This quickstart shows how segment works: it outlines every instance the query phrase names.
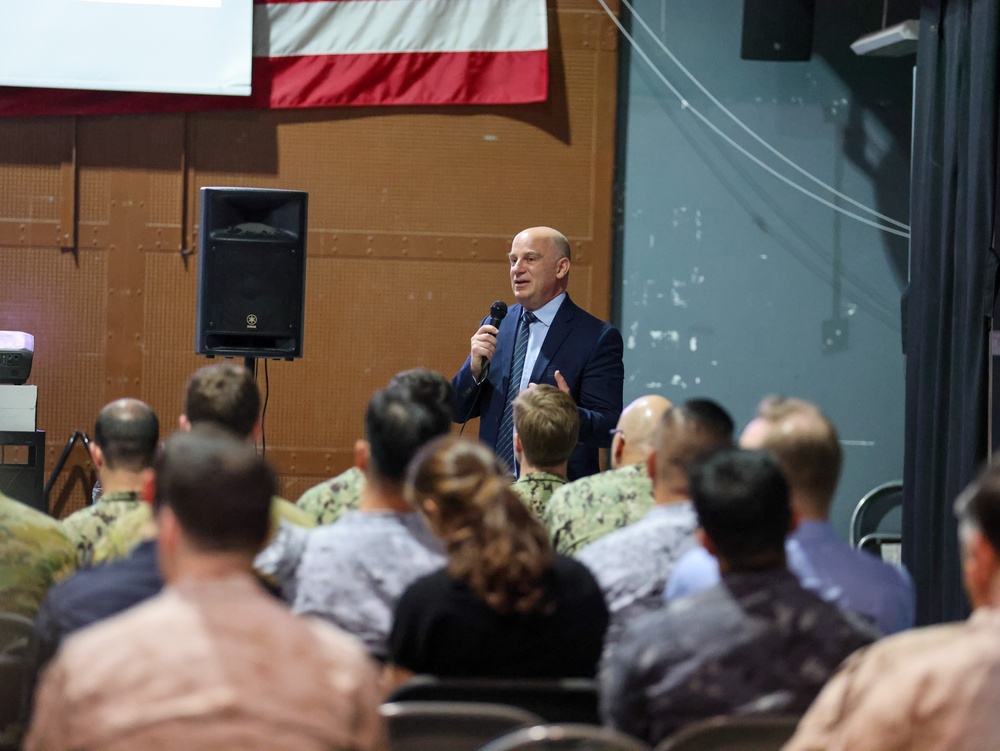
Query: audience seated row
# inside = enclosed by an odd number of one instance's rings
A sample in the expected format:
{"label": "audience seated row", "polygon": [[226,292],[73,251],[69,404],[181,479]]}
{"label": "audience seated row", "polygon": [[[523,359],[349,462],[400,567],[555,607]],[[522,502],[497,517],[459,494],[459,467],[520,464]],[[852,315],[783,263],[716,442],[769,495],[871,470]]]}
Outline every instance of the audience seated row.
{"label": "audience seated row", "polygon": [[[370,399],[353,469],[307,492],[295,506],[274,495],[273,476],[251,446],[259,424],[260,395],[248,370],[230,363],[201,368],[189,381],[179,431],[155,457],[159,421],[143,402],[119,399],[99,414],[92,448],[105,494],[98,503],[59,524],[0,498],[5,558],[20,543],[20,568],[0,584],[0,608],[35,617],[48,666],[39,691],[28,749],[183,746],[189,748],[377,748],[386,740],[377,708],[387,691],[415,674],[525,679],[599,676],[603,721],[653,746],[694,720],[720,714],[803,713],[847,656],[886,633],[913,626],[913,588],[907,574],[836,541],[827,519],[842,460],[834,427],[815,406],[799,400],[766,400],[734,449],[732,419],[717,403],[699,398],[674,406],[659,396],[640,397],[622,412],[612,446],[610,471],[569,483],[564,472],[580,424],[571,398],[557,387],[532,386],[515,400],[513,448],[522,473],[514,483],[490,450],[473,441],[447,435],[455,412],[450,384],[438,374],[419,369],[402,373]],[[919,630],[857,653],[823,692],[789,748],[862,748],[845,713],[863,714],[853,692],[875,691],[884,664],[893,670],[910,644],[944,655],[960,634],[973,641],[989,631],[986,616],[976,616],[960,630],[921,637]],[[999,578],[992,513],[1000,519],[1000,475],[983,477],[961,504],[969,590],[988,613]],[[999,747],[988,718],[974,720],[953,705],[964,695],[946,679],[931,699],[960,719],[934,731]],[[936,656],[897,677],[932,680]],[[885,702],[868,701],[866,714],[894,716]],[[269,597],[248,575],[252,568],[278,595]],[[965,746],[934,746],[915,733],[908,748]],[[992,686],[987,658],[979,684]],[[979,696],[967,689],[965,703],[978,707]],[[81,571],[49,589],[75,567]]]}

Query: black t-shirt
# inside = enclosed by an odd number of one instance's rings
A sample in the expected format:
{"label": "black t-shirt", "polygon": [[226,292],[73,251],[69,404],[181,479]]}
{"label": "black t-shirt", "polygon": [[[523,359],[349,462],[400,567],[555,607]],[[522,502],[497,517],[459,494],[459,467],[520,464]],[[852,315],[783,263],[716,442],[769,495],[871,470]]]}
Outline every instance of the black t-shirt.
{"label": "black t-shirt", "polygon": [[415,581],[403,594],[397,604],[389,642],[390,662],[415,673],[447,677],[536,678],[591,677],[595,675],[608,621],[608,613],[600,588],[589,570],[573,559],[557,556],[555,564],[543,578],[554,610],[523,615],[498,613],[477,597],[465,583],[454,579],[443,569]]}

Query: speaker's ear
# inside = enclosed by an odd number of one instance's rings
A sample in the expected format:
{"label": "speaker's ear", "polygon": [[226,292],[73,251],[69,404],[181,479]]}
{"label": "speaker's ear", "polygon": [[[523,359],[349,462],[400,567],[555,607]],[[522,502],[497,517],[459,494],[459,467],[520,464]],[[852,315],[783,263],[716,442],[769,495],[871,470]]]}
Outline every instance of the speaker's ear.
{"label": "speaker's ear", "polygon": [[301,356],[304,307],[307,193],[297,191],[233,188],[203,188],[201,194],[201,213],[199,233],[198,284],[195,349],[197,354],[290,359]]}
{"label": "speaker's ear", "polygon": [[815,11],[815,0],[744,0],[741,58],[747,60],[784,61],[808,61],[812,52]]}

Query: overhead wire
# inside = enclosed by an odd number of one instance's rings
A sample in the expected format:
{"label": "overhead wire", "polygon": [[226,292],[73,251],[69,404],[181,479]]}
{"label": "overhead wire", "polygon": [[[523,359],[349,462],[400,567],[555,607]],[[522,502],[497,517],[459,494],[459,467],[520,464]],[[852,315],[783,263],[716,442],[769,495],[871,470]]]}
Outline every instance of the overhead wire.
{"label": "overhead wire", "polygon": [[632,17],[654,40],[659,47],[680,70],[704,95],[738,126],[759,143],[788,165],[807,178],[839,198],[876,217],[903,229],[910,230],[909,225],[886,215],[854,199],[821,180],[799,165],[765,140],[742,121],[705,87],[683,63],[678,59],[635,10],[628,0],[621,0],[622,4],[628,9]]}
{"label": "overhead wire", "polygon": [[[794,189],[830,208],[857,221],[888,233],[907,238],[910,236],[907,230],[891,227],[872,220],[844,208],[802,186],[779,172],[743,147],[712,122],[686,99],[683,95],[667,78],[637,42],[603,0],[597,0],[623,36],[665,86],[676,96],[681,103],[682,109],[687,109],[711,130],[731,146],[760,167]],[[744,125],[743,127],[774,152],[815,181],[819,182],[840,197],[847,197],[807,173],[767,144]],[[644,27],[652,33],[634,12],[626,0],[621,0]],[[888,221],[906,228],[904,224],[886,217]],[[861,206],[866,210],[881,217],[882,215],[867,207]],[[712,99],[721,106],[716,99],[709,94]],[[702,91],[708,92],[698,83]],[[858,204],[852,199],[846,199],[853,203]]]}

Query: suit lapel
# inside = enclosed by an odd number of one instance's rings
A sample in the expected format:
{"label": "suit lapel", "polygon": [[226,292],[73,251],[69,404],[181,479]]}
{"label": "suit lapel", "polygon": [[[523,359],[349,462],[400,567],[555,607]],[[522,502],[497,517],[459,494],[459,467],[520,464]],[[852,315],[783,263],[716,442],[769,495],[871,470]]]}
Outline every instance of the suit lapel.
{"label": "suit lapel", "polygon": [[553,320],[544,340],[539,354],[532,371],[530,381],[534,383],[540,383],[543,374],[560,347],[572,330],[572,322],[576,314],[577,308],[567,295]]}

